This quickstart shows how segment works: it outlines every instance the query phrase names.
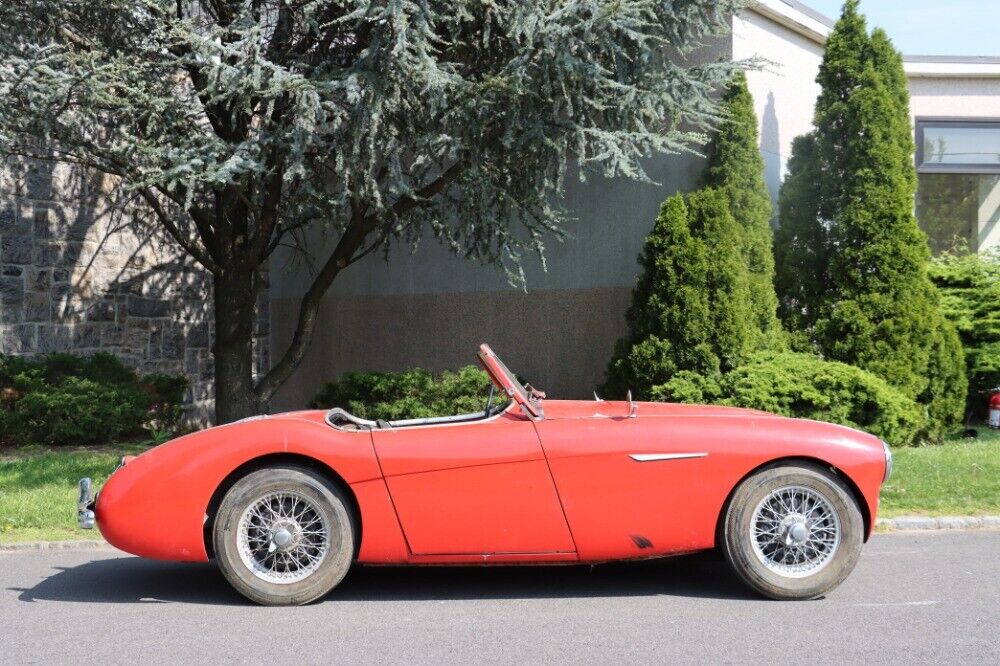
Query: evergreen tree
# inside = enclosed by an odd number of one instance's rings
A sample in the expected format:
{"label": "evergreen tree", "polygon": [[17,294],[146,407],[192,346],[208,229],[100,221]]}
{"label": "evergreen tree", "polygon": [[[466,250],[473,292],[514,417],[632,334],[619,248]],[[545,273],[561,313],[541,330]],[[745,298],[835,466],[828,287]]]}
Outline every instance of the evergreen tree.
{"label": "evergreen tree", "polygon": [[[807,139],[799,143],[801,164],[795,164],[795,173],[783,198],[782,212],[791,212],[790,229],[780,234],[780,255],[800,260],[810,253],[818,260],[811,268],[799,260],[799,268],[806,269],[803,288],[782,293],[785,304],[798,309],[807,324],[815,322],[811,338],[823,355],[873,372],[925,406],[929,419],[928,434],[933,438],[960,421],[966,387],[961,349],[956,333],[939,312],[937,292],[928,278],[929,249],[913,214],[916,180],[912,159],[913,145],[902,60],[881,30],[869,37],[855,0],[847,0],[842,17],[831,34],[817,80],[822,87],[815,114],[816,130],[811,152]],[[796,245],[811,239],[823,242],[822,250],[804,249]],[[793,277],[784,269],[778,284],[787,288]],[[797,201],[805,203],[801,210],[790,211]]]}
{"label": "evergreen tree", "polygon": [[[501,267],[517,283],[524,251],[542,252],[544,239],[559,234],[567,215],[558,202],[569,161],[606,176],[647,180],[642,161],[651,155],[684,151],[700,144],[719,113],[711,92],[745,64],[729,62],[685,62],[684,55],[724,31],[747,0],[649,0],[622,2],[446,2],[350,0],[19,0],[0,2],[0,156],[64,161],[109,175],[130,189],[162,229],[213,278],[216,421],[226,422],[258,413],[303,359],[314,332],[323,295],[343,272],[366,255],[431,234],[458,255]],[[254,377],[252,340],[258,285],[275,249],[324,238],[336,245],[305,248],[319,257],[316,272],[304,287],[293,337],[262,377]]]}
{"label": "evergreen tree", "polygon": [[748,269],[752,312],[756,325],[749,333],[755,338],[747,342],[753,348],[780,348],[783,344],[783,335],[777,315],[778,303],[774,285],[775,271],[771,222],[773,211],[769,193],[764,178],[764,164],[758,144],[757,120],[744,73],[739,72],[727,87],[722,98],[725,119],[713,135],[708,150],[708,164],[704,178],[705,184],[722,192],[727,197],[732,215],[742,227],[742,254]]}
{"label": "evergreen tree", "polygon": [[760,337],[752,304],[750,275],[743,257],[742,227],[730,213],[728,197],[721,192],[707,187],[687,196],[675,195],[665,201],[639,258],[641,269],[626,318],[630,334],[618,342],[608,368],[604,391],[613,397],[621,397],[630,389],[637,398],[649,397],[651,388],[667,381],[678,372],[685,371],[708,377],[730,370],[754,350],[753,345]]}
{"label": "evergreen tree", "polygon": [[818,308],[829,286],[829,273],[827,269],[830,249],[828,225],[821,223],[819,216],[819,190],[820,175],[815,132],[794,138],[786,176],[782,184],[779,197],[779,226],[775,234],[774,250],[776,267],[775,285],[779,298],[779,311],[786,328],[794,340],[810,330],[815,323]]}

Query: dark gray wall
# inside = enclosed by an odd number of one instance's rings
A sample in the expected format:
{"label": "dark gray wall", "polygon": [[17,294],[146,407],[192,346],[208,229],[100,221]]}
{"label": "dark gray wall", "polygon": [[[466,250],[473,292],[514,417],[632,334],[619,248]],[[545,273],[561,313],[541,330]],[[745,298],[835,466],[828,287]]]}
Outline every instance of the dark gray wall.
{"label": "dark gray wall", "polygon": [[[512,288],[499,271],[451,256],[431,239],[413,255],[404,247],[393,253],[388,264],[375,255],[347,269],[326,297],[320,312],[317,336],[305,361],[274,401],[274,411],[305,406],[321,385],[348,370],[395,370],[416,366],[438,371],[473,363],[477,344],[489,341],[514,370],[557,397],[586,397],[601,380],[615,340],[624,332],[624,314],[637,271],[637,256],[664,197],[695,188],[704,163],[700,156],[676,155],[653,160],[648,169],[658,185],[590,177],[585,184],[571,178],[565,195],[577,219],[564,242],[548,242],[546,272],[535,257],[526,259],[527,292]],[[308,265],[285,254],[276,257],[271,266],[272,352],[285,350],[293,333],[299,297],[308,285]]]}

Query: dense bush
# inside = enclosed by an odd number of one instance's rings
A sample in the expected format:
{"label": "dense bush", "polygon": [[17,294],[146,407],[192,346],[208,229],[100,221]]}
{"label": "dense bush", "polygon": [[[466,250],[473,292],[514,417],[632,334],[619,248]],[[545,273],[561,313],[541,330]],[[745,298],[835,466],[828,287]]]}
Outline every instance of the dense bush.
{"label": "dense bush", "polygon": [[969,385],[968,409],[974,418],[985,418],[986,393],[1000,385],[1000,301],[1000,252],[977,254],[960,250],[947,253],[934,260],[930,267],[930,274],[942,295],[942,311],[957,329],[964,349]]}
{"label": "dense bush", "polygon": [[901,392],[873,374],[850,365],[824,360],[808,354],[763,352],[752,357],[744,364],[721,377],[709,378],[691,373],[679,374],[666,383],[653,389],[653,398],[660,400],[691,402],[710,402],[762,410],[788,416],[813,419],[841,424],[869,432],[896,446],[912,445],[925,434],[926,419],[920,406]]}
{"label": "dense bush", "polygon": [[685,370],[707,375],[728,371],[754,350],[761,337],[751,302],[749,271],[742,255],[741,227],[730,213],[727,198],[720,192],[707,187],[685,197],[678,195],[666,199],[645,244],[639,259],[641,269],[626,318],[629,334],[617,343],[606,373],[607,379],[602,391],[612,398],[623,397],[629,389],[638,398],[648,397],[652,387]]}
{"label": "dense bush", "polygon": [[929,251],[926,236],[919,230],[913,211],[916,182],[907,88],[901,57],[881,29],[869,34],[856,0],[849,0],[828,40],[817,80],[821,89],[814,116],[815,132],[796,143],[781,207],[783,232],[778,234],[778,256],[791,262],[779,265],[778,283],[789,327],[803,326],[820,356],[869,370],[923,406],[928,418],[925,434],[935,440],[961,422],[967,387],[960,340],[939,309],[939,295],[928,276]]}
{"label": "dense bush", "polygon": [[182,377],[158,374],[141,378],[111,354],[98,354],[86,357],[67,354],[53,354],[36,358],[28,358],[0,355],[0,441],[16,445],[33,443],[63,445],[103,443],[125,436],[139,435],[145,430],[163,435],[178,428],[186,380]]}
{"label": "dense bush", "polygon": [[[362,418],[391,420],[443,416],[480,411],[485,407],[490,378],[483,370],[471,365],[455,371],[446,371],[437,376],[425,370],[417,368],[399,372],[346,372],[339,381],[326,383],[312,402],[312,407],[323,408],[340,407]],[[494,398],[494,405],[506,404],[506,397],[498,393]]]}

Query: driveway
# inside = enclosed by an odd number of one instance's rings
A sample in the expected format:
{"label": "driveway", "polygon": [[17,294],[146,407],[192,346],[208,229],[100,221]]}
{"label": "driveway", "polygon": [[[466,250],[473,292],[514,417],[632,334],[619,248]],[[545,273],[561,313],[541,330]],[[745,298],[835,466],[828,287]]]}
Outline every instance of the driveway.
{"label": "driveway", "polygon": [[144,561],[112,550],[21,552],[0,553],[0,662],[9,663],[353,663],[588,663],[684,662],[711,663],[754,661],[812,663],[853,661],[907,663],[952,662],[1000,664],[1000,531],[877,534],[866,547],[854,575],[824,600],[797,603],[765,601],[747,592],[714,554],[630,564],[539,568],[365,568],[355,570],[327,600],[302,608],[254,607],[230,590],[213,566]]}

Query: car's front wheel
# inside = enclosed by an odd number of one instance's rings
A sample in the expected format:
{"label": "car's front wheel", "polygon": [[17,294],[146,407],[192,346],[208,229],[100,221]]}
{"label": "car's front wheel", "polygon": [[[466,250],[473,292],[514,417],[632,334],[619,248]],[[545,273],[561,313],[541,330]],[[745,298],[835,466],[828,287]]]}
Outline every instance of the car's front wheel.
{"label": "car's front wheel", "polygon": [[721,548],[732,569],[748,585],[767,597],[784,600],[799,600],[816,598],[828,592],[845,580],[857,563],[863,541],[864,525],[862,516],[850,490],[833,474],[820,468],[803,465],[783,465],[762,470],[745,480],[736,490],[728,506],[722,527]]}
{"label": "car's front wheel", "polygon": [[216,512],[213,534],[213,543],[218,564],[223,574],[236,590],[253,601],[267,605],[298,605],[308,603],[326,594],[344,578],[353,560],[356,533],[346,501],[339,489],[309,469],[296,467],[263,468],[242,478],[229,489]]}

